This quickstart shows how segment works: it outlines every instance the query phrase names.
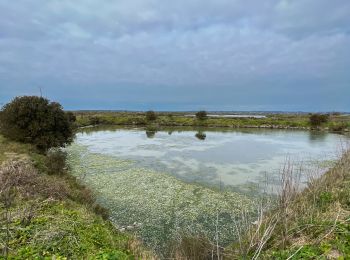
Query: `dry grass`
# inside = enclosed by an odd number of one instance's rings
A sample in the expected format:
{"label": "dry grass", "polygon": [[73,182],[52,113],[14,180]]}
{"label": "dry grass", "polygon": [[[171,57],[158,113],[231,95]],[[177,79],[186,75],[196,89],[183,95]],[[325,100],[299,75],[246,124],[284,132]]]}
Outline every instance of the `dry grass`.
{"label": "dry grass", "polygon": [[170,252],[170,259],[185,260],[198,260],[221,259],[220,255],[221,248],[217,248],[217,245],[209,241],[205,236],[197,235],[198,236],[180,235],[179,240],[174,242],[174,245]]}
{"label": "dry grass", "polygon": [[250,226],[238,243],[226,250],[227,259],[245,258],[258,259],[285,259],[297,256],[302,256],[306,257],[334,255],[346,256],[350,251],[349,239],[350,203],[350,152],[345,152],[335,166],[322,176],[312,173],[307,187],[300,193],[300,170],[296,168],[288,161],[281,173],[281,189],[278,195],[276,208],[265,212],[262,205],[260,208],[259,217],[255,224]]}

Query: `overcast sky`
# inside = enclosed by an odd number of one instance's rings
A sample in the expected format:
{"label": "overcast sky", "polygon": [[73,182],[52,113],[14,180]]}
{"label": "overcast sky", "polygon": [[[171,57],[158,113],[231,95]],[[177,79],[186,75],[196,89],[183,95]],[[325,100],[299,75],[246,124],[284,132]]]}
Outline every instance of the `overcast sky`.
{"label": "overcast sky", "polygon": [[17,95],[40,94],[39,87],[45,97],[62,103],[66,109],[195,110],[199,109],[220,110],[350,111],[350,0],[344,0],[146,0],[0,0],[0,104],[7,102]]}

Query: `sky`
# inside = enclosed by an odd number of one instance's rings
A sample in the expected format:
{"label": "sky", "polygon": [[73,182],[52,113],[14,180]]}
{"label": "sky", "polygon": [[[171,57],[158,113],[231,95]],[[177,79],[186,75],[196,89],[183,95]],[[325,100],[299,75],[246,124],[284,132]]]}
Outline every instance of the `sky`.
{"label": "sky", "polygon": [[91,109],[152,110],[184,110],[297,111],[350,111],[350,0],[141,0],[0,0],[0,106],[18,95],[42,95],[61,104],[68,110]]}

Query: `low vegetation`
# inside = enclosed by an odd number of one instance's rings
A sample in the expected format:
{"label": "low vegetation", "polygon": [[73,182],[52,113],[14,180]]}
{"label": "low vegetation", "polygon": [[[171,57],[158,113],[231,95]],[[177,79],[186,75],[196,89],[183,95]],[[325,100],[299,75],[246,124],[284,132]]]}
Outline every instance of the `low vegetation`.
{"label": "low vegetation", "polygon": [[140,112],[86,112],[75,112],[77,120],[76,124],[80,127],[95,125],[99,125],[150,126],[154,127],[167,126],[183,126],[206,127],[242,128],[260,128],[283,129],[307,129],[316,128],[320,130],[338,131],[348,131],[350,128],[350,115],[329,113],[327,122],[322,123],[317,127],[312,127],[310,120],[310,114],[266,114],[264,118],[255,118],[251,117],[243,118],[211,117],[206,117],[202,120],[197,119],[195,116],[189,116],[189,113],[174,112],[170,113],[164,112],[157,112],[157,118],[153,120],[148,120],[145,114]]}
{"label": "low vegetation", "polygon": [[298,187],[299,183],[295,177],[295,169],[289,165],[282,174],[282,189],[278,197],[277,206],[265,214],[262,210],[260,217],[248,230],[243,232],[240,240],[225,251],[227,259],[338,259],[347,259],[350,255],[350,152],[345,152],[343,156],[332,169],[322,176],[311,176],[308,185],[300,194]]}
{"label": "low vegetation", "polygon": [[323,124],[328,122],[329,120],[329,115],[327,114],[311,114],[309,118],[311,127],[316,128],[314,127],[319,127]]}

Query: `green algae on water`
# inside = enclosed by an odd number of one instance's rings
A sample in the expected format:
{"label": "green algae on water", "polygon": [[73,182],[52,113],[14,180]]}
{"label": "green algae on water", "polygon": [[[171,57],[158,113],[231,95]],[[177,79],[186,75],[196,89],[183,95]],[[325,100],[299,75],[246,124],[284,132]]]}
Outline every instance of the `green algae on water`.
{"label": "green algae on water", "polygon": [[237,193],[226,191],[222,192],[203,187],[197,184],[186,183],[168,174],[138,167],[132,160],[122,160],[112,156],[93,153],[89,152],[87,148],[81,145],[74,144],[67,148],[69,164],[73,175],[78,177],[96,192],[99,203],[111,210],[111,221],[118,227],[125,227],[133,232],[149,246],[159,252],[164,252],[169,245],[168,243],[175,239],[180,234],[202,234],[214,241],[217,230],[219,234],[219,243],[223,245],[232,241],[235,237],[234,222],[238,221],[242,210],[253,210],[253,202],[245,196]]}

